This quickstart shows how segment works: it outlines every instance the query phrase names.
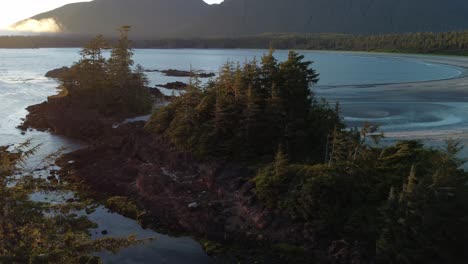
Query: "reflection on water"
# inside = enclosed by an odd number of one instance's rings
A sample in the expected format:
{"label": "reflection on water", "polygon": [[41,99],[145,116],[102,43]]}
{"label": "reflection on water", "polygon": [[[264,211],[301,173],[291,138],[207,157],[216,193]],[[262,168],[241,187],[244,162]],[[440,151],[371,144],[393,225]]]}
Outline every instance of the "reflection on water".
{"label": "reflection on water", "polygon": [[204,254],[201,246],[192,239],[187,237],[175,238],[166,235],[158,234],[150,230],[146,230],[141,227],[134,221],[126,218],[120,215],[108,212],[105,208],[100,207],[93,214],[89,216],[90,220],[99,223],[99,228],[91,231],[95,238],[103,237],[102,231],[108,231],[108,236],[125,237],[133,234],[137,235],[139,239],[151,238],[155,238],[155,240],[147,243],[143,246],[137,246],[131,247],[122,251],[117,255],[113,255],[106,253],[100,255],[109,263],[140,263],[169,264],[202,263],[212,263],[210,258]]}
{"label": "reflection on water", "polygon": [[443,103],[406,102],[380,103],[358,102],[346,103],[342,105],[343,112],[346,113],[345,121],[351,126],[358,126],[364,122],[368,121],[380,125],[382,130],[387,132],[402,131],[424,130],[433,129],[444,129],[468,127],[467,106],[463,103]]}

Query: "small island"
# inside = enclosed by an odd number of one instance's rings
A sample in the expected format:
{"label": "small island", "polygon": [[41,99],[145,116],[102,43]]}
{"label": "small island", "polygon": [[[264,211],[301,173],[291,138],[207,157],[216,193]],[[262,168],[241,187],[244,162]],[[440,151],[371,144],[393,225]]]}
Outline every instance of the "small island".
{"label": "small island", "polygon": [[164,88],[172,90],[185,90],[188,86],[188,84],[181,82],[177,81],[175,82],[171,82],[164,85],[156,85],[156,87]]}
{"label": "small island", "polygon": [[[463,161],[456,158],[460,147],[454,142],[448,142],[444,150],[429,149],[417,141],[404,141],[384,146],[379,143],[383,136],[376,125],[365,123],[359,128],[346,128],[340,113],[340,104],[332,105],[314,96],[312,88],[320,76],[300,54],[291,51],[284,62],[277,61],[272,50],[262,57],[260,63],[253,61],[240,65],[226,63],[220,70],[219,76],[205,85],[196,83],[187,85],[184,92],[164,104],[154,104],[142,67],[132,68],[132,52],[127,35],[128,28],[122,28],[121,37],[108,60],[101,55],[106,42],[99,36],[81,50],[82,59],[58,77],[61,81],[62,92],[41,105],[33,106],[22,128],[47,129],[55,133],[84,140],[90,143],[88,147],[62,156],[59,160],[61,180],[83,183],[91,192],[90,196],[103,201],[111,208],[137,220],[144,226],[192,236],[199,240],[209,254],[228,263],[458,263],[465,257],[464,241],[468,201],[468,173],[458,168]],[[149,115],[149,121],[124,122],[129,118]]]}

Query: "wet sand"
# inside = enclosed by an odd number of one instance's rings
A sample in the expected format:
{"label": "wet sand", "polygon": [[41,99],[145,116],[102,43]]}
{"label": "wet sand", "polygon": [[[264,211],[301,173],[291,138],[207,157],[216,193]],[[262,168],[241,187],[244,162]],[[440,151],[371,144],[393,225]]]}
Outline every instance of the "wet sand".
{"label": "wet sand", "polygon": [[380,84],[361,86],[350,85],[336,86],[317,86],[316,94],[327,99],[332,102],[336,101],[340,102],[345,120],[350,126],[358,126],[366,121],[379,124],[388,138],[399,139],[444,140],[451,138],[468,141],[468,57],[445,56],[408,55],[402,54],[375,54],[381,56],[406,60],[416,60],[422,63],[448,65],[460,69],[460,75],[454,78],[442,80],[408,83]]}

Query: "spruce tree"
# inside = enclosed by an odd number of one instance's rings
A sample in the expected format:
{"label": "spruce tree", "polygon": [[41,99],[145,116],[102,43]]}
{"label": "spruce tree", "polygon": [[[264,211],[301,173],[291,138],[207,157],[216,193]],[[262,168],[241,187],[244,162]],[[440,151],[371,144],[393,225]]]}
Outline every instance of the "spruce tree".
{"label": "spruce tree", "polygon": [[307,140],[306,134],[307,132],[307,121],[312,103],[312,98],[311,85],[318,82],[318,75],[310,66],[312,62],[303,61],[304,56],[297,54],[296,52],[290,51],[288,56],[288,60],[280,64],[279,71],[279,86],[280,96],[284,104],[286,119],[284,123],[283,134],[284,142],[286,151],[291,157],[296,158],[304,153],[302,147]]}
{"label": "spruce tree", "polygon": [[80,98],[87,97],[89,98],[88,106],[92,107],[96,107],[102,110],[106,107],[106,92],[108,92],[108,87],[109,83],[105,82],[108,80],[106,69],[108,63],[102,53],[103,51],[108,45],[102,35],[99,35],[84,46],[80,53],[81,58],[77,65],[79,69],[79,71],[76,76],[79,80],[80,88],[75,91]]}

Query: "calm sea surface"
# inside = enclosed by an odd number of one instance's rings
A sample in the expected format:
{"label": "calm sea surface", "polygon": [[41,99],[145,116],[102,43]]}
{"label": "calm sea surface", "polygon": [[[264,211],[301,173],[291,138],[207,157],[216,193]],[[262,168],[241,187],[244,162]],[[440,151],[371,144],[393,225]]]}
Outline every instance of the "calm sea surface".
{"label": "calm sea surface", "polygon": [[[464,74],[464,70],[458,67],[428,63],[416,58],[402,58],[395,55],[385,55],[353,53],[303,51],[304,58],[314,61],[313,67],[320,73],[320,83],[313,89],[317,96],[342,103],[345,120],[352,126],[357,126],[366,120],[382,124],[382,129],[389,132],[399,131],[436,130],[468,127],[466,98],[456,94],[450,95],[440,101],[425,94],[420,94],[416,91],[406,94],[388,89],[379,89],[383,84],[421,82],[453,78]],[[48,49],[0,50],[0,129],[0,145],[23,142],[28,137],[44,145],[41,152],[45,154],[64,146],[71,150],[81,147],[81,143],[62,137],[40,132],[29,132],[24,136],[15,128],[26,114],[26,107],[43,101],[56,92],[56,81],[43,77],[48,70],[64,66],[68,66],[79,59],[78,49]],[[101,208],[89,218],[99,223],[99,228],[93,232],[97,238],[102,230],[107,230],[111,236],[124,236],[136,233],[140,238],[157,236],[156,241],[146,245],[127,249],[115,256],[105,255],[106,263],[210,263],[210,259],[206,255],[199,244],[190,238],[177,238],[160,235],[148,230],[141,229],[135,222]],[[242,63],[255,57],[259,59],[266,51],[262,50],[135,50],[135,61],[147,69],[158,70],[171,69],[188,70],[193,69],[216,73],[222,64],[228,61]],[[151,85],[162,84],[173,81],[188,81],[187,78],[179,78],[165,77],[158,73],[148,73]],[[287,51],[277,51],[275,56],[280,60],[287,59]]]}

